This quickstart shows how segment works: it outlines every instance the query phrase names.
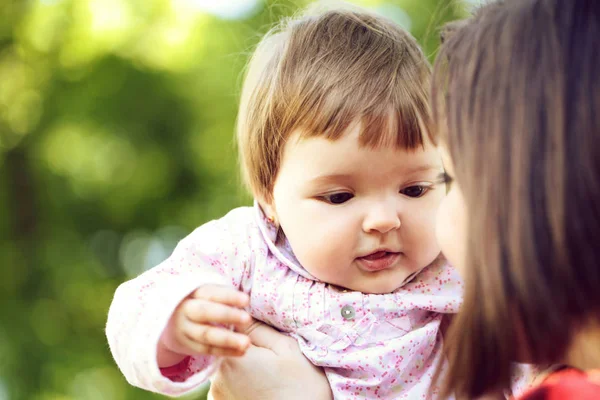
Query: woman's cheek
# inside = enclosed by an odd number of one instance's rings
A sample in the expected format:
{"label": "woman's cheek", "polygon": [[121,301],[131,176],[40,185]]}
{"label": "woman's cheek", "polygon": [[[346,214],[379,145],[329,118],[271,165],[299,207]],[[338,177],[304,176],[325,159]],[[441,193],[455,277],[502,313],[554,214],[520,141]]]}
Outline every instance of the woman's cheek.
{"label": "woman's cheek", "polygon": [[466,247],[466,238],[467,240],[466,229],[467,225],[465,208],[461,193],[458,189],[453,189],[447,195],[442,202],[438,210],[436,225],[436,236],[442,252],[451,265],[455,267],[463,275],[465,261]]}

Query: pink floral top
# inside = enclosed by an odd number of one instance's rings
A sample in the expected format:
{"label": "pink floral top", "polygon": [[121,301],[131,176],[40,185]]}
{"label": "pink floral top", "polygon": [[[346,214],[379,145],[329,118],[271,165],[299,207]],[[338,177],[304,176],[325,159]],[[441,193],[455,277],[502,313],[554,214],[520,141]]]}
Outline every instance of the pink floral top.
{"label": "pink floral top", "polygon": [[156,361],[157,343],[171,315],[178,304],[200,285],[211,283],[228,284],[249,294],[251,298],[249,310],[252,316],[263,321],[295,338],[305,356],[314,364],[324,368],[335,398],[356,399],[426,399],[436,367],[442,360],[442,339],[439,332],[443,314],[457,312],[461,302],[462,284],[457,272],[445,265],[428,267],[393,293],[376,295],[344,290],[317,280],[299,265],[288,245],[275,245],[276,229],[267,222],[259,207],[233,209],[223,218],[205,224],[181,241],[170,257],[158,266],[123,284],[117,290],[109,312],[106,332],[112,353],[120,369],[131,384],[152,391],[168,395],[185,394],[207,381],[218,365],[218,359],[208,356],[188,357],[181,366],[161,372]]}

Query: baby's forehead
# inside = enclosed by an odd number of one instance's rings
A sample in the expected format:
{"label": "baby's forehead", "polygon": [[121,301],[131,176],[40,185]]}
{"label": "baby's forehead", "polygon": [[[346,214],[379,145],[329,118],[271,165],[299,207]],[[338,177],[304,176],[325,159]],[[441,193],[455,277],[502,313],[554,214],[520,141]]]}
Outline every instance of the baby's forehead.
{"label": "baby's forehead", "polygon": [[291,168],[297,168],[298,172],[306,176],[340,176],[345,175],[362,176],[384,174],[403,174],[442,168],[441,158],[437,148],[425,140],[421,146],[411,149],[383,143],[378,145],[368,145],[360,141],[360,129],[356,127],[337,139],[332,139],[322,136],[304,137],[299,133],[295,133],[286,144],[282,161],[282,171]]}

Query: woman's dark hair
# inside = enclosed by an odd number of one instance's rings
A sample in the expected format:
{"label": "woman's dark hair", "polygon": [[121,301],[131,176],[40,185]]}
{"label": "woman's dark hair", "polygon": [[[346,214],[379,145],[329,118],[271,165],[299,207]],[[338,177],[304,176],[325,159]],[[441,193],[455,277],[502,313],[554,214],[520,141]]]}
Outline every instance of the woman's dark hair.
{"label": "woman's dark hair", "polygon": [[596,0],[507,0],[483,6],[470,21],[454,25],[444,33],[444,41],[434,68],[432,98],[433,117],[437,127],[437,141],[448,148],[453,161],[457,181],[465,199],[468,218],[464,306],[450,329],[445,346],[449,354],[449,372],[446,377],[446,394],[453,392],[458,396],[471,399],[509,386],[512,362],[524,356],[537,363],[561,362],[577,329],[600,317],[600,2]]}

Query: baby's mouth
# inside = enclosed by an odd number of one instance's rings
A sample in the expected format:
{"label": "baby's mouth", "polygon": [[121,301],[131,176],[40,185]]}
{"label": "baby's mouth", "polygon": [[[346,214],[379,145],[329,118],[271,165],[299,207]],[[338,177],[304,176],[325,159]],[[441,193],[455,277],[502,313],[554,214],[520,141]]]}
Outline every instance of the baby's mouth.
{"label": "baby's mouth", "polygon": [[375,272],[387,269],[395,265],[401,253],[396,252],[380,251],[375,252],[362,257],[357,258],[358,261],[363,268],[364,269],[370,272]]}
{"label": "baby's mouth", "polygon": [[394,254],[386,251],[378,251],[365,256],[360,258],[367,260],[375,260],[380,259],[384,257],[389,254]]}

